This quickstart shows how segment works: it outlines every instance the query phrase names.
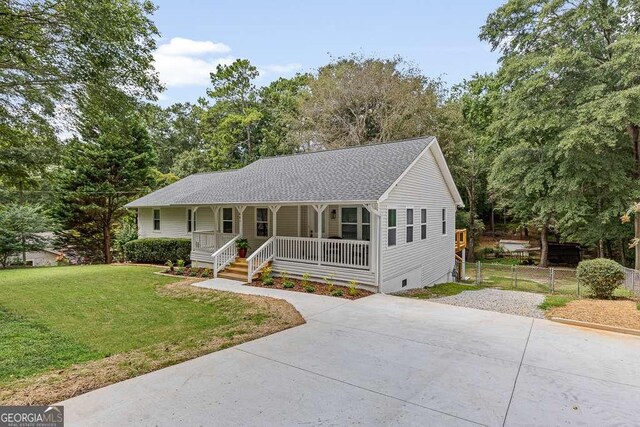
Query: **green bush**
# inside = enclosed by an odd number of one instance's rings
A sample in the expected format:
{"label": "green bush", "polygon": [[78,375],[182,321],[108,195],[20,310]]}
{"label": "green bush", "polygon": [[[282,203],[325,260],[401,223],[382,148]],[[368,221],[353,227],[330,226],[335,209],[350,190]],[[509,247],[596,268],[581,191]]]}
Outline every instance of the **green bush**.
{"label": "green bush", "polygon": [[610,299],[615,289],[621,284],[624,279],[624,272],[622,266],[613,260],[598,258],[600,259],[589,260],[580,262],[577,268],[576,276],[579,284],[590,289],[593,294],[596,298]]}
{"label": "green bush", "polygon": [[295,287],[294,281],[288,280],[283,283],[283,287],[287,289],[291,289]]}
{"label": "green bush", "polygon": [[191,249],[191,243],[190,239],[180,238],[144,238],[131,241],[124,245],[124,252],[126,260],[130,262],[141,263],[164,264],[169,260],[173,262],[180,259],[189,260]]}
{"label": "green bush", "polygon": [[343,295],[343,291],[339,289],[331,292],[330,295],[336,297],[342,297]]}

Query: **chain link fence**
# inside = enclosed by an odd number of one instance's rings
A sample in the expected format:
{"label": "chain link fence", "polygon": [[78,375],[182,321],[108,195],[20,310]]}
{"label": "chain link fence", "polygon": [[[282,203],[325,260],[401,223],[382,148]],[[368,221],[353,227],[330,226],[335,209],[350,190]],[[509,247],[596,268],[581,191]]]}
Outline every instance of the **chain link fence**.
{"label": "chain link fence", "polygon": [[[558,267],[544,268],[532,266],[496,264],[476,262],[476,263],[465,263],[466,273],[466,279],[482,286],[549,294],[555,294],[581,297],[590,295],[588,290],[577,281],[575,269]],[[614,295],[628,297],[635,296],[640,298],[640,271],[624,268],[625,278],[623,285],[616,291]]]}

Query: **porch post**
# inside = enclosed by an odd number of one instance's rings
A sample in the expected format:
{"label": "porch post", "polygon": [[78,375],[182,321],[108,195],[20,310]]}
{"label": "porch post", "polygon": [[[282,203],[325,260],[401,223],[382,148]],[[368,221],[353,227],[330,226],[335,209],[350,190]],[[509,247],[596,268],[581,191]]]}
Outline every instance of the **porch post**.
{"label": "porch post", "polygon": [[378,285],[378,258],[379,236],[378,229],[380,226],[380,214],[375,205],[371,204],[366,204],[365,207],[370,213],[370,229],[371,227],[370,236],[369,259],[369,268],[374,274],[376,284]]}
{"label": "porch post", "polygon": [[326,203],[325,205],[313,205],[313,207],[317,213],[317,228],[316,232],[317,236],[317,264],[320,265],[322,261],[322,246],[321,242],[322,234],[322,214],[327,207]]}
{"label": "porch post", "polygon": [[272,213],[273,223],[273,229],[272,236],[276,236],[277,234],[277,213],[281,206],[279,205],[271,205],[269,207]]}
{"label": "porch post", "polygon": [[191,216],[192,224],[192,230],[193,232],[197,231],[197,226],[196,213],[200,206],[197,206],[192,209],[192,218]]}
{"label": "porch post", "polygon": [[239,212],[239,230],[238,234],[241,236],[243,236],[243,213],[247,206],[245,205],[237,205],[236,207]]}

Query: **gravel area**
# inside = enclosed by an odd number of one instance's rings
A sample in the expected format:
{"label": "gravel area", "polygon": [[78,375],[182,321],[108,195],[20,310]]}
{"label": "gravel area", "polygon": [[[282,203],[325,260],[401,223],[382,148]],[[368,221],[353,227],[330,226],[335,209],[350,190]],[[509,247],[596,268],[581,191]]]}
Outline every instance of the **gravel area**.
{"label": "gravel area", "polygon": [[491,289],[480,289],[482,290],[464,291],[457,295],[431,299],[430,301],[434,302],[498,312],[529,317],[540,318],[544,318],[544,311],[537,307],[544,301],[545,296],[541,294],[530,293],[526,292]]}

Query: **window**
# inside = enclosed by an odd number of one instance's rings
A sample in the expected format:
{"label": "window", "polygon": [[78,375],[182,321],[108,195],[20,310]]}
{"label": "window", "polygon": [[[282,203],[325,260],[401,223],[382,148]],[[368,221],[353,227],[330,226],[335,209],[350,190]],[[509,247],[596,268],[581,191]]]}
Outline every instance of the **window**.
{"label": "window", "polygon": [[446,208],[443,208],[442,211],[442,234],[445,235],[447,234],[447,229],[446,212]]}
{"label": "window", "polygon": [[370,213],[368,209],[364,207],[361,208],[362,224],[362,240],[369,241],[370,241],[371,237],[370,234]]}
{"label": "window", "polygon": [[197,215],[197,211],[193,211],[192,209],[187,209],[187,232],[190,232],[198,230],[197,229],[196,219]]}
{"label": "window", "polygon": [[223,211],[222,220],[222,229],[223,233],[233,233],[233,208],[223,208],[222,211]]}
{"label": "window", "polygon": [[344,239],[349,239],[356,240],[358,237],[358,209],[355,207],[342,207],[341,210],[341,237]]}
{"label": "window", "polygon": [[396,209],[388,209],[388,246],[390,247],[396,245],[396,236],[397,218],[397,214]]}
{"label": "window", "polygon": [[403,279],[402,282],[402,287],[406,287],[408,283],[407,279]]}
{"label": "window", "polygon": [[406,211],[406,242],[409,243],[413,242],[413,214],[414,210],[412,208],[408,208]]}
{"label": "window", "polygon": [[156,231],[160,231],[160,209],[153,209],[153,230]]}
{"label": "window", "polygon": [[268,229],[268,208],[256,208],[256,237],[268,237],[269,232]]}
{"label": "window", "polygon": [[427,209],[421,209],[421,240],[425,240],[427,236]]}

